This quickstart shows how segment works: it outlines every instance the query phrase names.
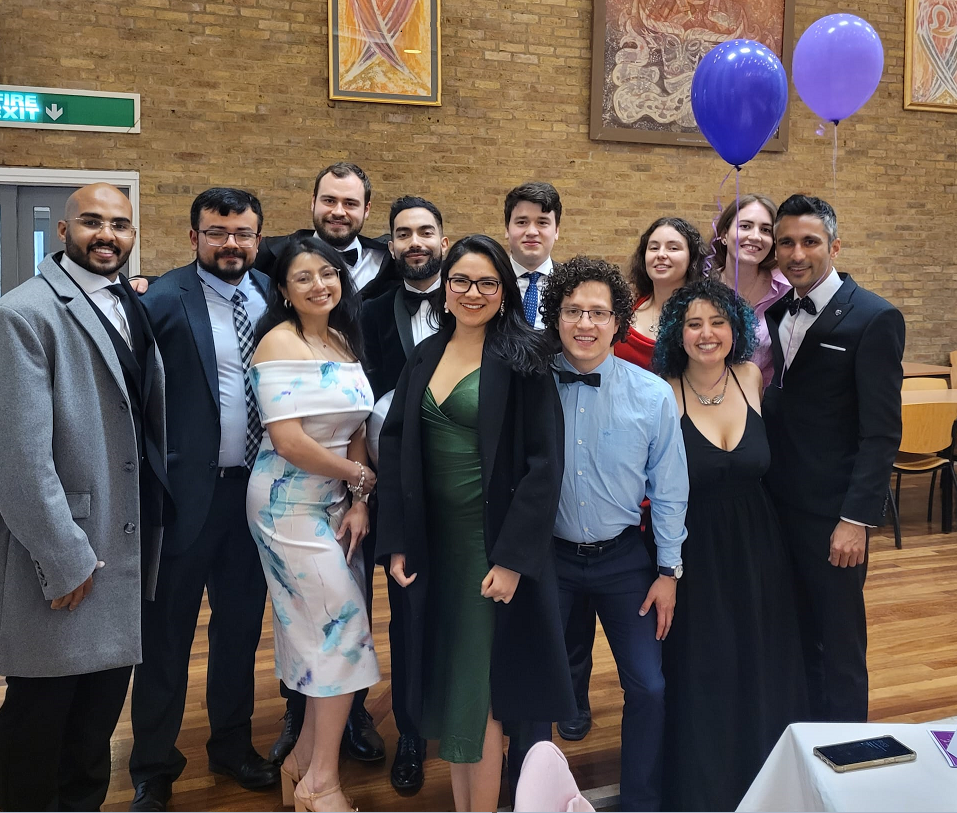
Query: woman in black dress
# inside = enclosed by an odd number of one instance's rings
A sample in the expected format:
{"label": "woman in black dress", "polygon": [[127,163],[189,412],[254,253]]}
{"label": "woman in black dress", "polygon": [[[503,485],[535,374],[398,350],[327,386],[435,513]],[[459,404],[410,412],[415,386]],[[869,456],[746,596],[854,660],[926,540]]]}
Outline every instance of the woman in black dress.
{"label": "woman in black dress", "polygon": [[688,536],[682,550],[685,567],[673,627],[662,649],[666,689],[666,713],[664,802],[666,810],[734,810],[786,725],[806,715],[804,674],[790,570],[776,515],[761,480],[771,459],[760,411],[763,378],[760,369],[748,360],[756,345],[754,313],[745,301],[720,282],[704,280],[678,290],[664,307],[654,358],[655,370],[673,386],[682,414],[681,422],[688,460],[690,490],[686,523]]}

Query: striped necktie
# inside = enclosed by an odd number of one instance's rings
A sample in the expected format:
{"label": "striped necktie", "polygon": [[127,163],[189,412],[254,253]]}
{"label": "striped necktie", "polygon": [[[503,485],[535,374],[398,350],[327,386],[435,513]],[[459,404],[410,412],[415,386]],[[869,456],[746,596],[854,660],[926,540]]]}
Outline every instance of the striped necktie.
{"label": "striped necktie", "polygon": [[253,353],[253,329],[244,306],[245,296],[237,289],[231,300],[233,308],[233,320],[237,334],[244,373],[244,385],[247,419],[245,446],[245,465],[251,470],[256,459],[263,431],[251,382],[248,371]]}

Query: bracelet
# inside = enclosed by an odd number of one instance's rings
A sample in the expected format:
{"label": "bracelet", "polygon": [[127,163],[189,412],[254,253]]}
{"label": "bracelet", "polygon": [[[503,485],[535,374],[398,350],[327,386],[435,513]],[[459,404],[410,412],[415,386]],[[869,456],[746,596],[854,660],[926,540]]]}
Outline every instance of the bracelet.
{"label": "bracelet", "polygon": [[357,484],[353,485],[347,481],[347,487],[352,494],[358,496],[360,496],[365,483],[366,477],[365,467],[359,461],[354,461],[359,468],[359,479]]}

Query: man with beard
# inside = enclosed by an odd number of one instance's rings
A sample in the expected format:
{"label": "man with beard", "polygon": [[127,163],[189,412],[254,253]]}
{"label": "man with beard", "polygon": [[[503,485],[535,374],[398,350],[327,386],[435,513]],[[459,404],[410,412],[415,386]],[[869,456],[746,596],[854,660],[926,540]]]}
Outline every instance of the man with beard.
{"label": "man with beard", "polygon": [[190,240],[197,257],[195,263],[169,271],[153,284],[142,298],[162,352],[176,364],[167,389],[168,468],[176,515],[166,528],[155,604],[147,606],[143,619],[143,662],[135,672],[131,713],[134,741],[129,768],[136,791],[131,810],[166,810],[173,782],[182,772],[187,761],[175,745],[184,714],[190,650],[205,588],[211,611],[208,628],[207,705],[211,734],[207,744],[210,771],[230,776],[246,789],[266,788],[278,782],[278,769],[254,751],[251,741],[255,655],[261,632],[266,587],[258,553],[246,523],[245,492],[262,433],[257,406],[247,380],[254,326],[266,307],[267,278],[251,269],[259,245],[262,220],[260,201],[246,191],[217,187],[201,193],[192,204]]}
{"label": "man with beard", "polygon": [[0,674],[6,675],[7,691],[0,713],[0,807],[4,810],[98,810],[107,795],[111,771],[110,739],[123,706],[133,665],[141,660],[141,602],[152,597],[159,557],[165,478],[164,371],[145,314],[119,269],[126,263],[136,240],[130,201],[113,185],[97,184],[79,189],[70,197],[57,230],[66,252],[46,256],[34,277],[0,299],[0,355],[5,361],[0,383],[0,579],[4,621],[0,628]]}
{"label": "man with beard", "polygon": [[370,179],[356,163],[338,162],[322,170],[316,178],[311,205],[314,231],[304,229],[287,236],[264,238],[255,263],[256,268],[269,276],[276,260],[290,238],[316,237],[324,241],[341,253],[363,300],[371,299],[394,287],[398,281],[395,277],[389,255],[382,243],[364,236],[360,233],[369,215],[372,189]]}

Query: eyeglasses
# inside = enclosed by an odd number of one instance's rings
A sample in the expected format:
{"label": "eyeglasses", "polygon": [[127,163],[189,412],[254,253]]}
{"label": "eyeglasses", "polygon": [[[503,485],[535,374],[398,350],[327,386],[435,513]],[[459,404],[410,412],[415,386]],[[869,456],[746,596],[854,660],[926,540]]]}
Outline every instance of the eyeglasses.
{"label": "eyeglasses", "polygon": [[299,274],[289,280],[289,284],[297,288],[305,290],[313,286],[317,276],[323,285],[327,286],[339,281],[339,271],[333,268],[322,269],[318,274]]}
{"label": "eyeglasses", "polygon": [[230,236],[234,238],[235,242],[238,247],[250,247],[254,246],[259,234],[250,231],[230,232],[225,229],[215,229],[199,230],[199,233],[204,235],[208,244],[213,247],[219,247],[223,246],[227,243]]}
{"label": "eyeglasses", "polygon": [[477,280],[472,280],[466,277],[460,276],[452,276],[448,278],[448,286],[451,291],[458,294],[464,294],[470,291],[474,284],[479,293],[485,296],[494,296],[498,291],[501,285],[499,280],[491,278],[484,278]]}
{"label": "eyeglasses", "polygon": [[560,309],[561,321],[568,323],[578,323],[584,315],[588,315],[593,325],[600,326],[608,325],[614,315],[612,310],[599,309],[585,310],[575,307],[562,307]]}
{"label": "eyeglasses", "polygon": [[99,218],[85,217],[77,217],[70,219],[77,222],[83,227],[95,233],[100,232],[105,226],[109,226],[114,236],[120,239],[130,239],[135,236],[136,230],[129,222],[123,221],[105,221]]}

